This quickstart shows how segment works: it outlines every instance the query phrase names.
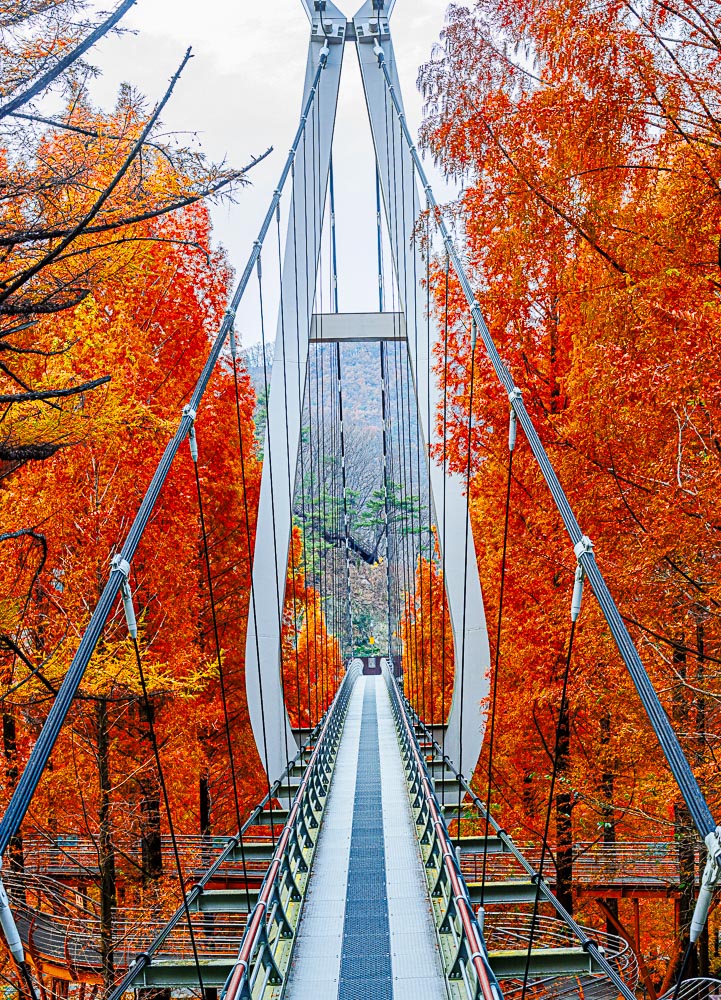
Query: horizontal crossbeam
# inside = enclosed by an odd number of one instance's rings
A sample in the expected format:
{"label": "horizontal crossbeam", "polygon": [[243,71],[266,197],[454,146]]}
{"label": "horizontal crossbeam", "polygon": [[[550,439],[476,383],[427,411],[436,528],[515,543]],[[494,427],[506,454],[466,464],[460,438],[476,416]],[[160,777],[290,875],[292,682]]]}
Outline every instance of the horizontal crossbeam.
{"label": "horizontal crossbeam", "polygon": [[406,341],[406,327],[405,318],[401,312],[385,312],[381,313],[347,313],[315,314],[312,319],[309,343],[324,343],[402,341]]}

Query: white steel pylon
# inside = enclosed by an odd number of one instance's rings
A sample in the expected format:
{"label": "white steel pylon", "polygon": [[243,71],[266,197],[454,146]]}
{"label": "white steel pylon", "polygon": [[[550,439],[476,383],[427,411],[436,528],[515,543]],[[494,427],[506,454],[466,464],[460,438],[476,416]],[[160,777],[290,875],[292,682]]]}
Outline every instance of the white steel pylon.
{"label": "white steel pylon", "polygon": [[[321,58],[328,59],[319,83],[314,114],[314,142],[303,143],[297,153],[282,277],[280,308],[269,397],[265,448],[253,567],[251,608],[246,643],[246,684],[250,717],[260,757],[272,782],[279,778],[297,749],[284,702],[281,678],[281,627],[292,524],[292,508],[324,211],[343,57],[346,43],[356,43],[379,174],[394,270],[404,319],[392,337],[384,335],[383,315],[335,316],[333,326],[345,326],[341,339],[398,339],[397,331],[402,329],[411,365],[425,454],[440,442],[435,419],[442,392],[432,371],[434,352],[443,341],[443,333],[431,319],[427,337],[426,293],[420,280],[425,271],[413,233],[421,208],[410,151],[397,134],[394,142],[388,142],[388,122],[395,120],[378,60],[379,44],[399,102],[401,95],[388,20],[396,0],[368,0],[351,22],[328,0],[302,0],[312,24],[302,107],[306,105]],[[489,690],[489,645],[474,542],[462,479],[432,459],[428,466],[430,491],[445,575],[446,594],[454,640],[455,672],[453,696],[444,749],[464,775],[471,776],[479,757],[485,723],[485,703]]]}

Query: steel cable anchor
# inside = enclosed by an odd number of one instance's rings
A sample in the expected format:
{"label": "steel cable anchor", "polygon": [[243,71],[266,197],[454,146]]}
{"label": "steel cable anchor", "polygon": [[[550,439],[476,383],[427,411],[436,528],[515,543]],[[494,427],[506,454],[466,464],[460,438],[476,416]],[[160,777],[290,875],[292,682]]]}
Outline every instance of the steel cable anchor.
{"label": "steel cable anchor", "polygon": [[708,854],[699,892],[690,927],[690,944],[696,944],[705,926],[713,893],[721,884],[721,826],[717,826],[715,830],[708,834],[704,839]]}

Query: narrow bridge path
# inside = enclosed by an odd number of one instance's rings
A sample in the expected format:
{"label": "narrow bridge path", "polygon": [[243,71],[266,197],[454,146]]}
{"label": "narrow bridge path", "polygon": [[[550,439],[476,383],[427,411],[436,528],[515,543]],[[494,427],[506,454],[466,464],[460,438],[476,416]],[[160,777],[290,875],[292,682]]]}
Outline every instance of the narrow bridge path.
{"label": "narrow bridge path", "polygon": [[445,1000],[444,977],[398,743],[387,686],[383,677],[358,677],[351,698],[322,825],[285,995],[290,1000],[355,1000],[369,995],[380,1000]]}

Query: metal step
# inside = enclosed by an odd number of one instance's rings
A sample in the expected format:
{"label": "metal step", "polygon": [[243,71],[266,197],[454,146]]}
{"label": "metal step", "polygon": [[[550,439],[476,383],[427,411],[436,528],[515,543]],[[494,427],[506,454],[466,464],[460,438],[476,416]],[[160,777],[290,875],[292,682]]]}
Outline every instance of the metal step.
{"label": "metal step", "polygon": [[231,856],[233,861],[237,861],[242,863],[243,857],[247,863],[251,863],[265,862],[269,864],[273,857],[275,848],[272,841],[247,841],[243,840],[242,849],[240,844],[235,848]]}
{"label": "metal step", "polygon": [[259,888],[235,889],[207,890],[200,894],[195,901],[190,904],[190,912],[246,914],[256,903],[259,895]]}
{"label": "metal step", "polygon": [[[542,978],[550,976],[583,975],[601,971],[600,967],[594,962],[590,955],[580,947],[532,949],[528,976],[535,978]],[[525,974],[527,959],[527,949],[489,952],[490,965],[498,979],[522,979]]]}
{"label": "metal step", "polygon": [[[133,989],[146,987],[167,988],[192,988],[198,986],[197,970],[193,961],[187,962],[176,961],[172,962],[158,960],[147,967],[139,974],[133,985]],[[235,965],[238,957],[223,957],[214,960],[201,959],[199,963],[204,987],[222,988]]]}
{"label": "metal step", "polygon": [[426,761],[426,767],[432,778],[446,778],[454,780],[458,780],[456,774],[448,768],[447,764],[442,760],[437,757],[429,761]]}
{"label": "metal step", "polygon": [[480,904],[483,900],[483,905],[533,902],[536,897],[536,885],[529,880],[515,880],[493,881],[486,880],[485,889],[482,882],[468,882],[467,885],[472,905]]}
{"label": "metal step", "polygon": [[[458,818],[458,802],[457,797],[453,803],[451,800],[441,803],[441,809],[446,819],[451,820]],[[474,809],[470,803],[466,802],[461,802],[461,819],[466,820],[475,819],[479,819],[478,813]]]}
{"label": "metal step", "polygon": [[475,855],[508,853],[508,849],[502,840],[496,836],[489,835],[487,838],[482,836],[469,836],[460,838],[460,852],[462,856],[467,855]]}
{"label": "metal step", "polygon": [[289,813],[289,809],[285,807],[275,807],[271,810],[267,807],[261,811],[253,826],[271,826],[271,815],[273,827],[277,830],[282,830],[287,821]]}
{"label": "metal step", "polygon": [[[453,777],[439,777],[432,779],[432,781],[437,798],[444,803],[449,803],[454,804],[457,808],[460,785],[457,779]],[[466,792],[462,791],[461,800]]]}

